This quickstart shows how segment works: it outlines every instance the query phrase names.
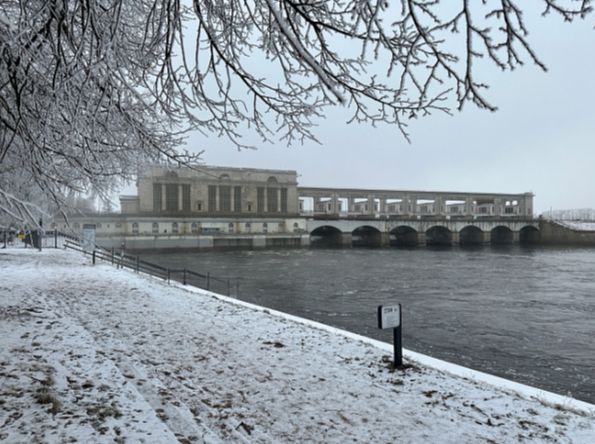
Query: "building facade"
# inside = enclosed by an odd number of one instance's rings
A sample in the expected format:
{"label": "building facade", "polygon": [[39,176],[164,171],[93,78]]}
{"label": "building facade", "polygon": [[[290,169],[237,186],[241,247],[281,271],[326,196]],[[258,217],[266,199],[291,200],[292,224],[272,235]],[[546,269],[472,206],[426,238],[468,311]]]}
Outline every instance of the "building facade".
{"label": "building facade", "polygon": [[156,216],[251,217],[255,215],[277,217],[298,216],[297,172],[293,171],[198,166],[194,169],[186,168],[173,169],[162,166],[154,166],[138,177],[138,196],[120,196],[122,214],[140,214]]}
{"label": "building facade", "polygon": [[499,219],[512,226],[514,218],[532,219],[533,193],[506,194],[354,189],[297,187],[297,171],[199,166],[191,168],[170,168],[163,166],[152,166],[139,176],[137,181],[138,195],[120,197],[121,212],[117,214],[78,216],[72,218],[74,231],[80,230],[83,224],[90,223],[95,225],[98,244],[109,247],[118,247],[124,244],[130,248],[203,248],[213,247],[300,246],[309,245],[317,219],[367,220],[373,225],[385,221],[388,228],[392,222],[403,221],[439,221],[467,220],[476,225],[478,220]]}

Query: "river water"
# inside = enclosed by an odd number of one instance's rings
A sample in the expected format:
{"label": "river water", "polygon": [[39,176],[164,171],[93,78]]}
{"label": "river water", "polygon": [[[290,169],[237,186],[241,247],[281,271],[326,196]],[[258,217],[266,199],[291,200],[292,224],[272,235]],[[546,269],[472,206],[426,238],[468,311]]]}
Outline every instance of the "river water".
{"label": "river water", "polygon": [[595,249],[561,249],[511,246],[501,247],[430,249],[312,249],[163,252],[142,253],[142,258],[173,268],[186,268],[215,275],[240,277],[240,299],[338,327],[388,342],[392,340],[391,330],[378,331],[376,316],[378,304],[401,303],[403,308],[403,344],[406,348],[438,358],[579,399],[595,403]]}

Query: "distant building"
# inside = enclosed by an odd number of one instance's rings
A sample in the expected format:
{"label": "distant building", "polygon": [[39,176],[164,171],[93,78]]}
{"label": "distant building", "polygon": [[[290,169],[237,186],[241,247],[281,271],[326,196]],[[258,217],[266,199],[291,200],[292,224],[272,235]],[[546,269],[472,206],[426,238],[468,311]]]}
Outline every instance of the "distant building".
{"label": "distant building", "polygon": [[117,214],[99,214],[71,217],[74,229],[79,230],[85,222],[96,225],[97,242],[102,245],[117,247],[124,244],[129,248],[198,248],[218,247],[298,246],[309,244],[308,220],[312,218],[363,218],[384,220],[442,218],[446,220],[461,218],[472,219],[532,217],[533,193],[506,194],[415,191],[297,187],[297,171],[205,166],[181,167],[152,166],[139,176],[137,181],[138,195],[120,197],[121,212]]}
{"label": "distant building", "polygon": [[186,168],[173,169],[156,165],[138,178],[138,196],[121,196],[120,200],[122,213],[127,215],[208,216],[281,216],[298,215],[297,173],[294,171],[198,166],[194,169]]}

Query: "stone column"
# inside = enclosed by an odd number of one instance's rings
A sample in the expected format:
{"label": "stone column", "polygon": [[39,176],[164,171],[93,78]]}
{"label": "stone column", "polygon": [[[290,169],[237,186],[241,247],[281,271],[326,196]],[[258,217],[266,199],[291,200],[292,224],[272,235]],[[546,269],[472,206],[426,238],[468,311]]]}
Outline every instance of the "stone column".
{"label": "stone column", "polygon": [[337,193],[333,193],[331,197],[331,213],[335,213],[333,214],[339,213],[338,204],[338,195]]}
{"label": "stone column", "polygon": [[374,196],[370,195],[368,195],[367,198],[368,209],[367,214],[369,215],[373,215],[375,212],[375,203]]}
{"label": "stone column", "polygon": [[469,215],[469,216],[473,214],[473,198],[471,197],[466,197],[465,200],[465,215]]}
{"label": "stone column", "polygon": [[460,241],[460,236],[459,232],[452,232],[451,237],[452,235],[452,245],[459,245]]}
{"label": "stone column", "polygon": [[313,213],[319,212],[320,211],[319,207],[320,203],[320,197],[316,196],[314,196],[313,199]]}
{"label": "stone column", "polygon": [[353,199],[352,197],[348,197],[347,200],[347,213],[349,214],[353,212]]}
{"label": "stone column", "polygon": [[386,209],[386,198],[380,198],[379,207],[379,213],[383,214],[387,212]]}
{"label": "stone column", "polygon": [[491,243],[491,232],[489,231],[484,231],[482,234],[482,242],[485,246],[486,245]]}
{"label": "stone column", "polygon": [[513,240],[512,238],[513,244],[518,244],[520,240],[520,231],[514,231],[512,232],[513,236]]}
{"label": "stone column", "polygon": [[417,244],[421,246],[425,246],[426,244],[426,236],[425,232],[418,232],[417,235]]}
{"label": "stone column", "polygon": [[390,234],[387,232],[381,232],[380,245],[382,247],[386,247],[390,245]]}
{"label": "stone column", "polygon": [[443,213],[443,207],[442,209],[443,204],[443,200],[442,196],[436,196],[434,200],[434,212],[435,214],[439,214]]}
{"label": "stone column", "polygon": [[161,184],[162,195],[161,204],[161,210],[164,211],[166,210],[166,186],[165,184]]}
{"label": "stone column", "polygon": [[352,245],[352,233],[350,232],[342,232],[341,235],[341,245],[344,247],[351,247]]}

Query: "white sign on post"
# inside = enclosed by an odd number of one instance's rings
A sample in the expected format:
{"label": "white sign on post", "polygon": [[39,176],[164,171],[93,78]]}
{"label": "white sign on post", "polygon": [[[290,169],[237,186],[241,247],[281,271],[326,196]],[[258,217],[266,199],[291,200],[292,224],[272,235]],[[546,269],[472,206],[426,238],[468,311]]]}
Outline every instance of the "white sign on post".
{"label": "white sign on post", "polygon": [[378,315],[379,327],[380,329],[395,328],[400,326],[401,320],[401,308],[400,304],[390,306],[378,306]]}
{"label": "white sign on post", "polygon": [[95,249],[95,239],[96,225],[92,224],[84,224],[82,234],[82,246],[83,250],[87,252],[93,252]]}

